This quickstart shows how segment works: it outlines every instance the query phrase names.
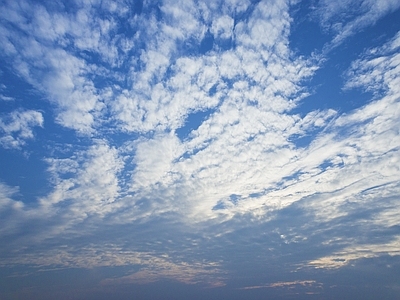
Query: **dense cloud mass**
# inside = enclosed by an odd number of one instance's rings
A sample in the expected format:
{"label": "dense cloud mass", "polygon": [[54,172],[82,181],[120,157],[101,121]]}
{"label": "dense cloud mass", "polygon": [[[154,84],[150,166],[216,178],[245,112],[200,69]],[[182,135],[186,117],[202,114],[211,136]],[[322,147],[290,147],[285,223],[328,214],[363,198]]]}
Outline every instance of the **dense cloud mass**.
{"label": "dense cloud mass", "polygon": [[[211,291],[238,291],[235,297],[258,298],[257,291],[270,291],[270,296],[291,297],[293,290],[300,296],[315,294],[337,297],[342,292],[341,274],[357,274],[375,262],[384,276],[400,279],[400,274],[388,270],[399,266],[400,242],[400,30],[398,1],[314,1],[312,5],[301,1],[123,1],[15,1],[2,1],[0,13],[0,144],[4,169],[0,174],[0,265],[4,270],[5,285],[0,284],[0,298],[67,297],[70,288],[62,287],[63,294],[46,290],[46,283],[35,285],[31,292],[15,288],[19,279],[46,272],[72,279],[71,270],[99,270],[88,285],[75,290],[76,299],[132,287],[153,289],[152,284],[182,284],[199,287],[214,297]],[[366,296],[380,284],[355,281],[348,284],[363,284]],[[385,292],[390,297],[400,287],[388,280]],[[142,298],[159,296],[143,293]],[[178,292],[173,298],[186,297]]]}

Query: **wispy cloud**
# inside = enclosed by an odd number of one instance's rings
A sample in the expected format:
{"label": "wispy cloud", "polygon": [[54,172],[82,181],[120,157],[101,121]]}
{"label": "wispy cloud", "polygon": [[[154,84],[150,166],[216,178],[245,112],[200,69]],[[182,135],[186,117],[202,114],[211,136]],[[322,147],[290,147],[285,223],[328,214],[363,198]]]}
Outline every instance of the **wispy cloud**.
{"label": "wispy cloud", "polygon": [[251,289],[270,288],[278,288],[285,287],[292,288],[297,286],[310,287],[317,287],[322,288],[322,285],[314,280],[300,280],[298,281],[278,282],[273,283],[265,285],[255,286],[250,286],[242,288],[240,289],[246,289],[244,290]]}
{"label": "wispy cloud", "polygon": [[184,262],[174,263],[169,261],[167,256],[165,257],[149,257],[150,259],[146,266],[141,270],[133,274],[117,278],[110,278],[102,281],[102,285],[129,284],[144,284],[161,280],[170,279],[189,284],[194,284],[199,283],[206,284],[212,287],[220,287],[225,285],[225,278],[218,268],[220,264],[216,263],[199,262],[191,263]]}
{"label": "wispy cloud", "polygon": [[390,94],[397,95],[400,93],[399,86],[400,54],[398,53],[400,48],[400,33],[398,33],[393,39],[383,46],[378,48],[369,49],[366,53],[364,58],[354,61],[347,73],[349,79],[345,86],[346,89],[359,88],[375,93],[384,92],[389,92]]}
{"label": "wispy cloud", "polygon": [[396,256],[400,255],[400,249],[399,245],[400,237],[398,236],[394,240],[388,243],[372,244],[368,244],[351,246],[343,248],[340,252],[336,252],[331,255],[324,257],[308,262],[308,265],[317,268],[324,268],[333,269],[342,267],[349,264],[353,263],[357,260],[378,257],[384,255]]}
{"label": "wispy cloud", "polygon": [[394,11],[400,7],[399,1],[393,0],[385,0],[377,2],[372,0],[348,0],[337,2],[327,1],[319,1],[315,11],[315,13],[319,16],[322,27],[332,32],[336,35],[326,48],[330,49],[342,43],[345,39],[364,29],[368,26],[374,25],[377,21],[385,15]]}
{"label": "wispy cloud", "polygon": [[0,193],[1,209],[3,210],[8,207],[10,206],[14,208],[20,208],[24,206],[22,201],[15,201],[11,198],[18,192],[18,188],[14,187],[11,187],[1,182],[0,183],[0,187],[1,191]]}
{"label": "wispy cloud", "polygon": [[51,268],[63,269],[68,268],[91,268],[117,266],[130,266],[138,271],[126,276],[105,279],[100,283],[104,285],[129,284],[143,284],[156,281],[163,279],[170,279],[179,281],[188,284],[203,283],[207,282],[212,286],[218,286],[223,285],[224,275],[219,268],[220,266],[218,262],[195,261],[190,262],[182,261],[176,261],[167,254],[157,254],[150,252],[143,252],[128,250],[118,245],[105,243],[101,244],[92,244],[88,243],[83,248],[79,248],[65,244],[55,248],[38,251],[34,254],[27,252],[21,253],[17,261],[11,259],[7,262],[2,262],[1,265],[6,266],[10,264],[33,264],[35,268],[40,268],[44,270]]}
{"label": "wispy cloud", "polygon": [[11,101],[15,99],[12,97],[7,96],[3,95],[0,94],[0,99],[4,101]]}

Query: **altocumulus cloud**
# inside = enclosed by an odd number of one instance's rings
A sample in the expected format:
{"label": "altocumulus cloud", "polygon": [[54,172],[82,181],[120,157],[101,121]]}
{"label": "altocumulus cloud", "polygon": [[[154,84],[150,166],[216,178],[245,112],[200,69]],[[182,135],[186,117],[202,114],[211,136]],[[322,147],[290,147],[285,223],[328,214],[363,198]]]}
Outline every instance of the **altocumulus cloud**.
{"label": "altocumulus cloud", "polygon": [[[30,270],[114,268],[126,268],[115,276],[108,275],[98,281],[101,287],[131,284],[146,284],[165,279],[195,285],[218,287],[235,283],[241,291],[298,286],[308,293],[322,293],[324,284],[314,278],[325,269],[341,269],[361,260],[399,255],[400,129],[400,35],[397,31],[380,44],[364,48],[335,75],[344,80],[337,92],[338,99],[346,93],[368,96],[365,102],[351,109],[323,104],[307,108],[309,96],[318,97],[318,88],[312,86],[314,78],[323,71],[345,42],[399,9],[399,1],[343,1],[339,3],[323,1],[308,9],[308,19],[330,40],[309,55],[302,55],[292,49],[292,24],[298,21],[295,11],[305,4],[298,1],[162,1],[158,3],[119,1],[73,1],[65,2],[4,1],[0,15],[1,61],[8,62],[2,69],[1,78],[9,76],[26,88],[27,93],[12,93],[14,83],[11,79],[1,84],[3,112],[0,117],[0,144],[4,153],[23,153],[21,160],[37,159],[47,167],[35,171],[46,175],[47,189],[30,202],[25,197],[26,188],[9,178],[1,178],[0,187],[0,265],[9,268],[24,267]],[[249,272],[253,266],[261,275],[252,282],[239,280]],[[283,266],[278,277],[267,280],[265,275],[277,265]],[[281,278],[297,271],[300,277]]]}

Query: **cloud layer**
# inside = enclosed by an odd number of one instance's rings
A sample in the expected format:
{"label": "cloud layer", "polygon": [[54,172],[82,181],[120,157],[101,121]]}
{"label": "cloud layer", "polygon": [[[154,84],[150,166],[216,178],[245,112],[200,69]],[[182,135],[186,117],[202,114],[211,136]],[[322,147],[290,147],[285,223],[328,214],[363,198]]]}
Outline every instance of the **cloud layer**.
{"label": "cloud layer", "polygon": [[[7,67],[40,95],[36,101],[52,108],[47,114],[26,104],[0,116],[0,145],[5,149],[23,150],[35,141],[35,132],[53,127],[74,136],[43,154],[52,191],[30,203],[18,200],[18,187],[0,182],[1,241],[9,244],[0,251],[0,265],[35,265],[39,267],[82,268],[126,266],[138,266],[138,272],[102,281],[106,284],[153,282],[163,277],[191,284],[201,282],[220,287],[228,276],[223,269],[235,259],[222,259],[212,241],[217,241],[222,248],[234,245],[234,234],[246,229],[255,240],[268,231],[272,240],[259,242],[274,254],[280,244],[291,245],[303,254],[291,268],[339,268],[357,259],[399,254],[398,233],[393,233],[399,224],[400,90],[400,33],[379,47],[368,49],[346,67],[343,92],[361,90],[372,95],[370,100],[356,109],[344,112],[327,107],[302,111],[302,105],[313,90],[308,84],[329,58],[326,51],[320,56],[297,56],[290,48],[291,9],[297,4],[292,1],[225,1],[217,2],[165,1],[156,5],[145,3],[133,7],[124,1],[74,1],[67,7],[60,4],[40,4],[21,0],[5,2],[0,14],[1,60],[9,62]],[[339,4],[321,0],[313,12],[332,39],[324,46],[331,49],[399,7],[398,1],[346,1]],[[302,219],[298,227],[285,222],[282,213],[297,209]],[[306,252],[315,238],[322,250],[310,257]],[[276,284],[314,285],[313,280],[281,282]],[[371,238],[361,230],[379,232],[383,240]],[[355,229],[352,235],[344,231],[350,223]],[[6,103],[17,101],[2,95]]]}

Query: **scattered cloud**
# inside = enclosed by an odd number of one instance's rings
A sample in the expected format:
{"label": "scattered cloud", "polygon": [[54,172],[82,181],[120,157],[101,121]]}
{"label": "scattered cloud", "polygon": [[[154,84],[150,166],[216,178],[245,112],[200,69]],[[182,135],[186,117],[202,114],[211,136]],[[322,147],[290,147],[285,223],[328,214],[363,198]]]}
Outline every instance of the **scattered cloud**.
{"label": "scattered cloud", "polygon": [[32,110],[20,111],[22,110],[18,110],[10,113],[6,115],[0,116],[0,131],[2,135],[0,138],[0,145],[5,148],[12,148],[19,149],[26,144],[26,140],[32,139],[34,138],[34,134],[31,127],[43,127],[44,120],[41,112]]}

